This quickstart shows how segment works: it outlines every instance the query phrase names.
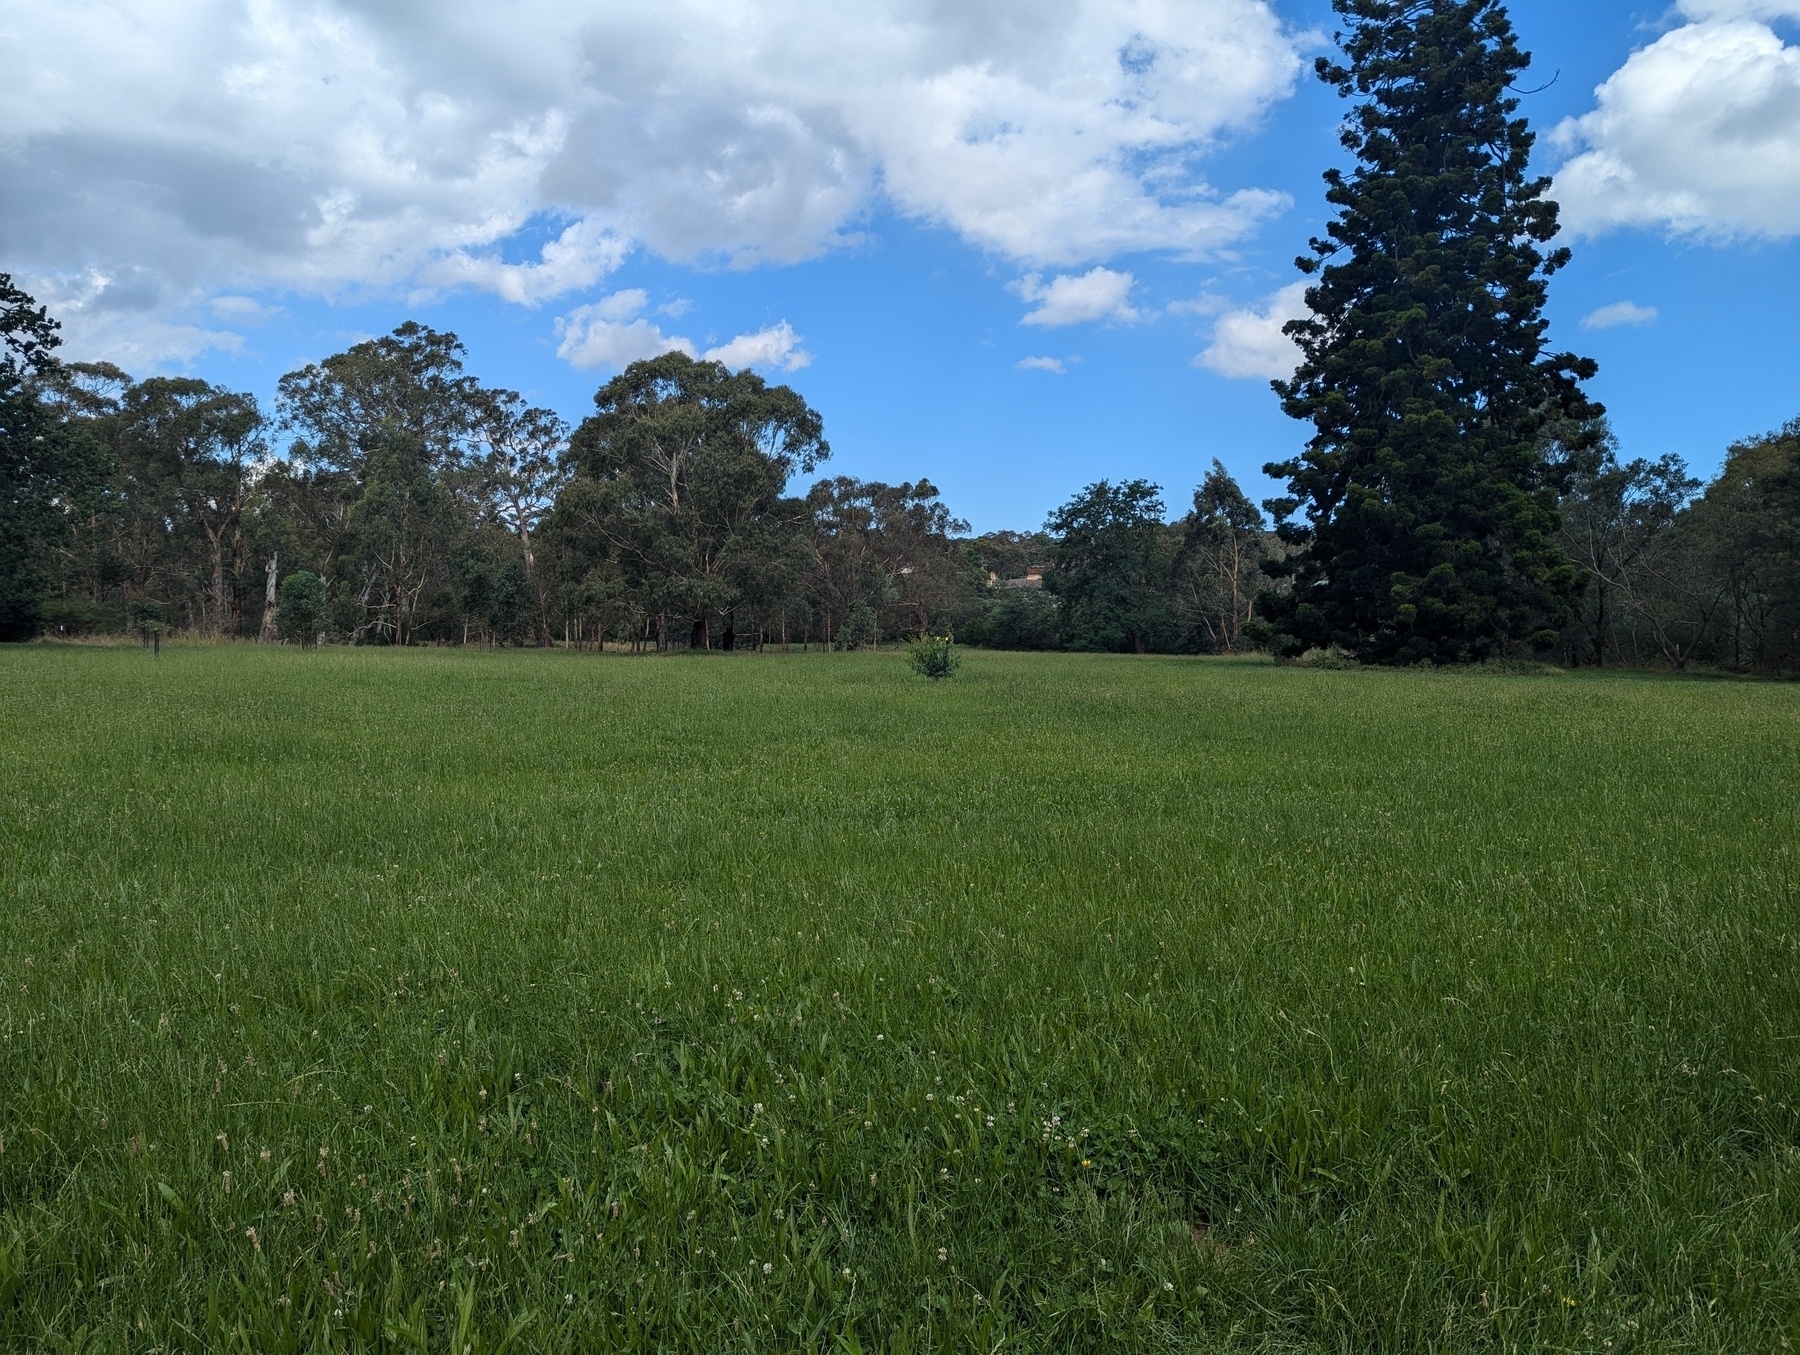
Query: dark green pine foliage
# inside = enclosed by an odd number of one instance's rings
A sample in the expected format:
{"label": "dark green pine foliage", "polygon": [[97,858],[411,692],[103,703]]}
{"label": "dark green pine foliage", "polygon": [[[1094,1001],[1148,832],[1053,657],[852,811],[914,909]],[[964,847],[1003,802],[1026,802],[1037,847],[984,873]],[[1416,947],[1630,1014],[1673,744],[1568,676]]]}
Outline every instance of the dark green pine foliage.
{"label": "dark green pine foliage", "polygon": [[1593,420],[1599,411],[1579,390],[1596,365],[1571,354],[1545,354],[1547,279],[1569,259],[1567,250],[1544,251],[1559,229],[1547,179],[1526,177],[1534,137],[1518,110],[1511,82],[1529,63],[1498,0],[1333,0],[1350,27],[1339,38],[1348,63],[1319,60],[1319,77],[1358,103],[1341,136],[1358,163],[1325,175],[1336,216],[1299,267],[1319,280],[1306,294],[1311,315],[1286,326],[1304,356],[1292,380],[1274,383],[1288,414],[1315,427],[1304,455],[1265,469],[1289,484],[1290,496],[1270,501],[1284,539],[1298,549],[1271,570],[1292,577],[1291,591],[1264,599],[1262,610],[1278,654],[1337,644],[1367,662],[1474,662],[1520,646],[1553,644],[1583,582],[1558,545],[1557,491],[1563,468],[1544,453],[1550,422]]}
{"label": "dark green pine foliage", "polygon": [[0,643],[32,639],[41,631],[47,577],[43,566],[47,544],[62,528],[64,517],[98,493],[106,467],[104,453],[93,440],[72,429],[44,398],[43,383],[59,370],[52,351],[60,344],[58,325],[32,298],[14,286],[9,275],[0,272]]}

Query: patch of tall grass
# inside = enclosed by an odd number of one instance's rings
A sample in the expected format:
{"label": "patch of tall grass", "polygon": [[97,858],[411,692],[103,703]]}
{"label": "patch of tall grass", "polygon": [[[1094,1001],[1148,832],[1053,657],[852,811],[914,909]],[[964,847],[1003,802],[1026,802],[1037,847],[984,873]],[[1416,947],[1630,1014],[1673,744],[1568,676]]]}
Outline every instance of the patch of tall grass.
{"label": "patch of tall grass", "polygon": [[0,1347],[124,1350],[1125,1350],[1772,1350],[1800,1338],[1800,990],[1796,990],[1800,693],[1788,687],[1628,677],[1309,671],[1242,662],[970,653],[955,682],[922,684],[895,654],[667,659],[562,654],[29,647],[0,653]]}

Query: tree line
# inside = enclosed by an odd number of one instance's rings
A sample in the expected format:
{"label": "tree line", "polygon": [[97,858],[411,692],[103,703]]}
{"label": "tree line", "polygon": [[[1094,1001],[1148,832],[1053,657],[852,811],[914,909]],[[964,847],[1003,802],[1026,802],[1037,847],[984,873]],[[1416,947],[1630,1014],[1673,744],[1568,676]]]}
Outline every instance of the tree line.
{"label": "tree line", "polygon": [[634,364],[601,387],[579,427],[465,373],[457,337],[413,323],[282,377],[271,414],[250,397],[187,378],[133,379],[109,365],[56,362],[56,322],[0,277],[0,637],[164,630],[306,642],[621,645],[636,649],[851,648],[935,632],[993,646],[1135,652],[1335,653],[1371,663],[1462,663],[1529,654],[1573,664],[1702,663],[1784,674],[1800,666],[1800,421],[1730,447],[1718,478],[1702,485],[1677,457],[1625,459],[1585,385],[1597,372],[1591,359],[1547,348],[1548,281],[1568,263],[1547,179],[1528,174],[1534,137],[1519,111],[1518,78],[1527,65],[1500,0],[1336,0],[1341,58],[1320,57],[1317,74],[1352,105],[1341,136],[1353,164],[1324,175],[1334,217],[1297,266],[1310,278],[1306,316],[1287,325],[1300,361],[1275,392],[1312,435],[1297,455],[1264,468],[1286,491],[1257,508],[1216,460],[1175,522],[1157,486],[1138,480],[1090,484],[1033,532],[971,536],[927,480],[890,484],[820,474],[831,453],[820,418],[793,389],[676,353]]}
{"label": "tree line", "polygon": [[857,647],[936,632],[1017,648],[1233,650],[1251,610],[1257,558],[1271,538],[1237,485],[1216,463],[1186,519],[1169,525],[1154,486],[1096,484],[1060,510],[1046,532],[972,535],[926,479],[895,484],[818,474],[831,455],[820,418],[793,389],[676,353],[633,364],[596,393],[594,413],[578,426],[467,374],[457,337],[413,323],[282,377],[272,413],[250,396],[187,377],[134,379],[110,364],[55,362],[56,323],[7,281],[7,469],[12,483],[5,636],[180,633],[230,638],[379,645],[460,644],[703,649]]}
{"label": "tree line", "polygon": [[[6,280],[0,396],[7,520],[0,542],[0,635],[186,634],[304,643],[622,646],[634,649],[853,648],[936,632],[1007,649],[1222,654],[1279,647],[1295,551],[1216,459],[1181,516],[1171,521],[1159,487],[1142,480],[1088,485],[1036,531],[971,535],[927,480],[888,484],[820,474],[802,493],[790,488],[830,459],[821,419],[793,389],[676,353],[634,364],[596,392],[594,413],[578,427],[467,375],[457,337],[411,323],[281,378],[272,415],[251,396],[182,376],[135,380],[109,364],[57,363],[55,322]],[[1668,663],[1790,672],[1800,661],[1800,422],[1732,447],[1718,478],[1703,486],[1677,457],[1624,460],[1601,415],[1547,430],[1541,459],[1562,477],[1550,542],[1579,584],[1551,644],[1536,646],[1572,665]]]}

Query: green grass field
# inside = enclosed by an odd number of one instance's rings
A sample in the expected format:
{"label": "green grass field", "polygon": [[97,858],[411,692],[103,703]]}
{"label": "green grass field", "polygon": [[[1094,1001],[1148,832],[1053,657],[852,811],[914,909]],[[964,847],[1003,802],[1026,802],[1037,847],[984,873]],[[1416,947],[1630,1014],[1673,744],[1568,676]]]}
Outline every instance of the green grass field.
{"label": "green grass field", "polygon": [[694,1351],[1777,1351],[1800,1343],[1800,687],[1617,676],[1329,672],[1230,662],[972,653],[954,682],[926,685],[895,655],[641,659],[565,654],[25,647],[0,654],[0,1348],[101,1350]]}

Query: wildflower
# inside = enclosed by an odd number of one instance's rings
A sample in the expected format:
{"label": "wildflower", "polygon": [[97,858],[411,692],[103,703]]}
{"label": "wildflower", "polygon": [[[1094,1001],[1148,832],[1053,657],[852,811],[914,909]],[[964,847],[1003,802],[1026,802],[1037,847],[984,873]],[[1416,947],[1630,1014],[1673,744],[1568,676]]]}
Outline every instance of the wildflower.
{"label": "wildflower", "polygon": [[574,1303],[574,1295],[570,1293],[565,1295],[565,1305],[571,1305]]}
{"label": "wildflower", "polygon": [[761,1268],[763,1275],[768,1276],[772,1274],[773,1268],[773,1264],[764,1262]]}
{"label": "wildflower", "polygon": [[265,1165],[271,1161],[271,1151],[265,1146],[258,1155],[260,1159]]}
{"label": "wildflower", "polygon": [[754,1103],[752,1109],[753,1115],[760,1115],[764,1109],[763,1103]]}
{"label": "wildflower", "polygon": [[287,1208],[293,1208],[296,1202],[296,1196],[294,1191],[291,1187],[285,1190],[282,1199],[283,1206]]}
{"label": "wildflower", "polygon": [[846,1267],[841,1272],[843,1278],[850,1278],[852,1274],[851,1270]]}
{"label": "wildflower", "polygon": [[1173,1292],[1175,1287],[1172,1282],[1165,1281],[1163,1287],[1166,1292]]}
{"label": "wildflower", "polygon": [[947,1249],[943,1248],[939,1248],[937,1252],[937,1258],[940,1263],[947,1261]]}
{"label": "wildflower", "polygon": [[863,1128],[868,1129],[872,1128],[872,1122],[866,1119],[863,1123]]}
{"label": "wildflower", "polygon": [[869,1179],[870,1185],[873,1186],[877,1184],[878,1177],[876,1173],[871,1173]]}

